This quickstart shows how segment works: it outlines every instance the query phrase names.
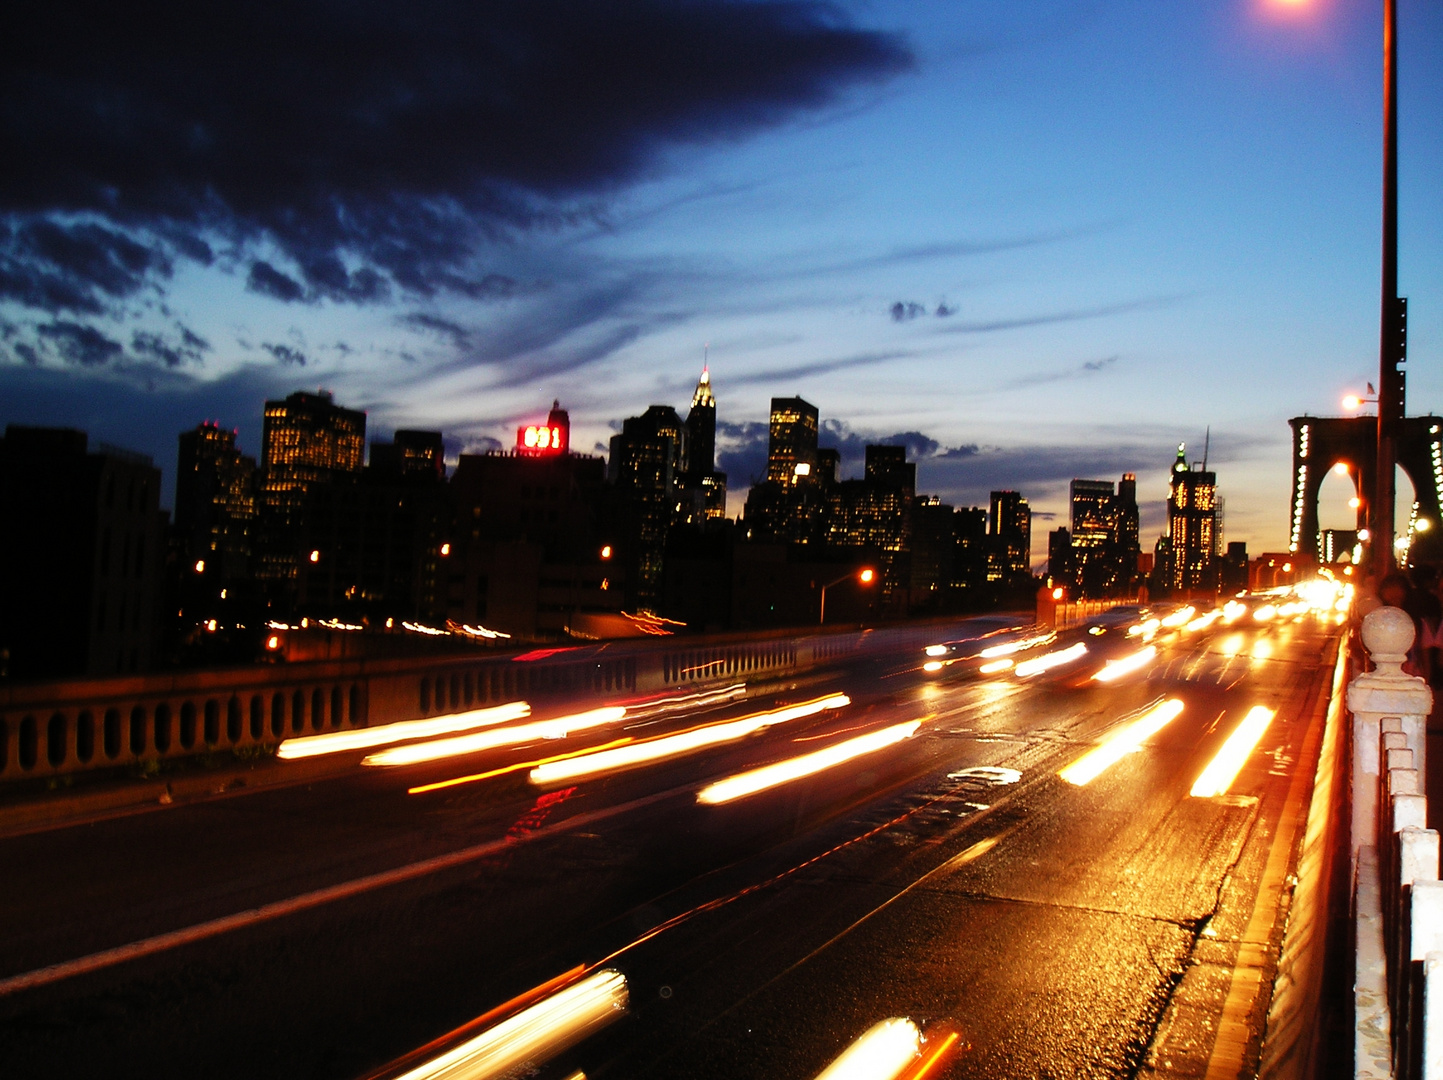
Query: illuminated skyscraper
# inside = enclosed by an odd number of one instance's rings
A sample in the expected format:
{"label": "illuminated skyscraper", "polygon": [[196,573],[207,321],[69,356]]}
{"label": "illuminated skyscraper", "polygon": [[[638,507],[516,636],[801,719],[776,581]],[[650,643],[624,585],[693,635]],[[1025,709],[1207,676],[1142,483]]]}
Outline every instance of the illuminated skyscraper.
{"label": "illuminated skyscraper", "polygon": [[[201,579],[218,589],[248,577],[257,509],[255,483],[257,462],[236,449],[236,432],[206,421],[193,430],[180,433],[175,496],[175,530],[182,547],[188,580]],[[194,566],[203,563],[205,570],[197,571]]]}
{"label": "illuminated skyscraper", "polygon": [[359,478],[364,450],[366,413],[337,406],[328,392],[296,392],[282,401],[266,401],[263,428],[263,461],[261,479],[262,544],[258,577],[280,587],[272,593],[279,600],[296,578],[300,556],[298,531],[307,494],[315,485]]}
{"label": "illuminated skyscraper", "polygon": [[1031,514],[1028,501],[1015,491],[992,491],[990,496],[989,535],[993,546],[992,557],[989,561],[988,579],[994,581],[1013,580],[1030,575]]}
{"label": "illuminated skyscraper", "polygon": [[789,398],[772,398],[769,425],[769,443],[767,480],[776,483],[788,484],[809,475],[817,454],[819,419],[818,409],[799,397]]}
{"label": "illuminated skyscraper", "polygon": [[1193,469],[1187,461],[1184,444],[1179,444],[1178,455],[1172,467],[1168,508],[1171,584],[1176,589],[1215,589],[1218,583],[1217,546],[1219,541],[1218,504],[1215,473],[1201,468]]}
{"label": "illuminated skyscraper", "polygon": [[715,471],[716,400],[711,389],[709,369],[704,367],[697,385],[686,421],[686,459],[682,482],[682,520],[693,525],[724,518],[726,510],[726,474]]}

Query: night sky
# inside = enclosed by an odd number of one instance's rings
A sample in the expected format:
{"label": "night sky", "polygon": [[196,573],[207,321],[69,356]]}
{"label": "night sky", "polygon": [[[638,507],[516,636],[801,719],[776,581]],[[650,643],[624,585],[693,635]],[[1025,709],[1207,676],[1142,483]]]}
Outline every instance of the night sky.
{"label": "night sky", "polygon": [[[556,398],[571,411],[575,449],[601,448],[622,419],[658,402],[684,410],[707,350],[719,405],[721,467],[730,473],[734,516],[764,463],[767,399],[798,393],[817,405],[846,475],[858,475],[865,442],[907,440],[918,462],[919,489],[967,505],[1003,486],[1021,489],[1036,509],[1035,552],[1065,516],[1067,480],[1138,472],[1147,546],[1159,531],[1167,470],[1180,440],[1199,458],[1208,426],[1230,538],[1256,551],[1286,548],[1290,415],[1338,413],[1338,399],[1377,377],[1382,4],[1353,1],[841,3],[529,0],[83,4],[61,1],[0,14],[0,422],[62,424],[152,455],[173,483],[177,433],[207,418],[239,429],[242,449],[259,455],[262,400],[320,386],[368,414],[373,437],[401,427],[441,428],[451,454],[505,445]],[[1410,296],[1409,412],[1443,411],[1443,8],[1423,0],[1400,0],[1400,292]],[[1325,487],[1324,527],[1350,525],[1343,479]]]}

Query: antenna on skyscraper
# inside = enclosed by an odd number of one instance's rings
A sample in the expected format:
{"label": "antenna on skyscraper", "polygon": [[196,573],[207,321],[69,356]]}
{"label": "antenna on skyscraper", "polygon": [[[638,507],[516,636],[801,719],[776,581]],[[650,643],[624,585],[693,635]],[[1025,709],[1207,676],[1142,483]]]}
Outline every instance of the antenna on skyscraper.
{"label": "antenna on skyscraper", "polygon": [[1204,456],[1201,470],[1206,471],[1207,467],[1208,454],[1210,445],[1210,425],[1206,427],[1205,440],[1205,445]]}
{"label": "antenna on skyscraper", "polygon": [[704,370],[709,370],[709,343],[704,343]]}

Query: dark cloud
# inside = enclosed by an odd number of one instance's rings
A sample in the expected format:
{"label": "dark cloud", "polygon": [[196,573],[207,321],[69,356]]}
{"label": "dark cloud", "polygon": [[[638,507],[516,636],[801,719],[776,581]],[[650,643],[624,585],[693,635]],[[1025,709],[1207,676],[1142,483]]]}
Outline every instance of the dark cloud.
{"label": "dark cloud", "polygon": [[148,281],[169,277],[173,262],[159,239],[144,244],[125,232],[93,222],[66,222],[34,217],[0,221],[0,298],[51,313],[96,314],[139,291]]}
{"label": "dark cloud", "polygon": [[284,301],[375,302],[394,288],[423,297],[443,290],[481,297],[509,296],[515,281],[472,271],[478,245],[518,228],[585,217],[589,201],[653,171],[671,146],[727,141],[836,102],[850,88],[907,70],[912,55],[897,37],[853,27],[833,7],[804,0],[642,0],[619,6],[580,0],[427,0],[384,6],[301,0],[192,4],[163,0],[137,8],[82,0],[11,7],[0,24],[0,296],[46,311],[93,312],[168,274],[176,256],[209,264],[217,245],[249,256],[247,287]]}
{"label": "dark cloud", "polygon": [[1136,311],[1162,308],[1188,298],[1187,294],[1174,294],[1082,309],[1076,309],[1039,315],[975,322],[958,323],[942,329],[943,333],[977,334],[1088,320]]}
{"label": "dark cloud", "polygon": [[306,299],[306,290],[299,282],[278,270],[268,262],[259,259],[251,265],[247,280],[247,290],[288,303]]}
{"label": "dark cloud", "polygon": [[201,363],[211,347],[207,341],[187,328],[181,327],[180,341],[173,341],[161,334],[137,330],[132,337],[131,350],[134,355],[142,359],[159,360],[168,367],[175,368],[187,362]]}
{"label": "dark cloud", "polygon": [[36,327],[38,335],[51,345],[65,361],[85,367],[97,367],[124,356],[124,348],[121,343],[110,338],[91,326],[68,321],[56,321]]}
{"label": "dark cloud", "polygon": [[764,384],[774,384],[857,367],[871,366],[915,355],[907,351],[864,354],[835,360],[826,360],[785,368],[773,369],[728,377],[728,382],[735,385]]}
{"label": "dark cloud", "polygon": [[911,301],[906,302],[898,301],[892,304],[889,310],[892,320],[896,322],[905,322],[927,314],[927,309],[925,305]]}
{"label": "dark cloud", "polygon": [[1001,389],[1008,390],[1022,389],[1089,377],[1109,369],[1119,361],[1120,357],[1116,355],[1086,361],[1073,367],[1024,375],[1002,384]]}
{"label": "dark cloud", "polygon": [[402,325],[436,335],[447,341],[458,349],[466,347],[470,342],[470,331],[456,323],[438,316],[423,312],[412,312],[399,317],[397,321]]}
{"label": "dark cloud", "polygon": [[769,431],[766,423],[752,421],[739,423],[717,420],[717,468],[727,474],[729,488],[739,493],[751,484],[765,479],[767,463]]}
{"label": "dark cloud", "polygon": [[283,364],[304,367],[307,363],[307,355],[299,349],[284,344],[272,343],[262,343],[261,348],[272,355],[275,359]]}

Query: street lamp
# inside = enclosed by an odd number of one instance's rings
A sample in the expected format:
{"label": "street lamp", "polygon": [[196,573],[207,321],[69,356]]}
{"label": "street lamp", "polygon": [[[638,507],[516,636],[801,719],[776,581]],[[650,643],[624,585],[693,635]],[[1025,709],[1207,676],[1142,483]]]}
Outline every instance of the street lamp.
{"label": "street lamp", "polygon": [[875,572],[872,568],[868,567],[857,571],[849,571],[822,586],[820,598],[820,606],[819,625],[824,624],[825,620],[825,603],[827,589],[854,577],[862,585],[870,585],[875,579]]}

